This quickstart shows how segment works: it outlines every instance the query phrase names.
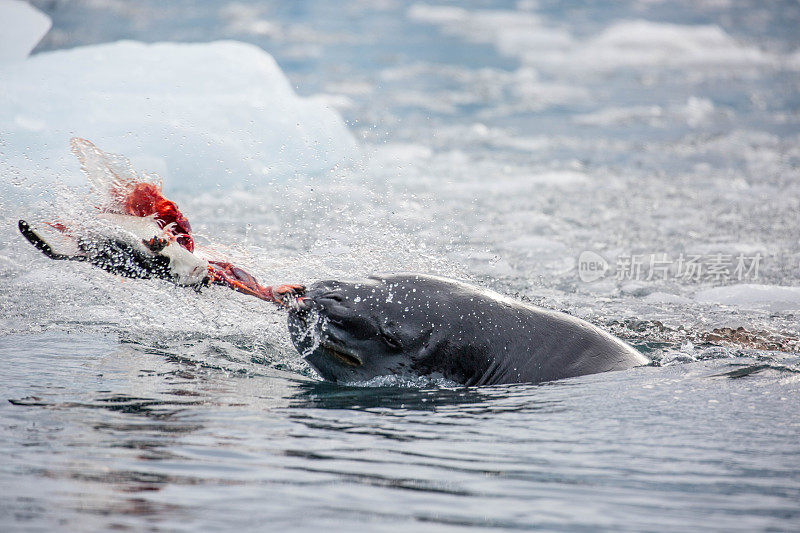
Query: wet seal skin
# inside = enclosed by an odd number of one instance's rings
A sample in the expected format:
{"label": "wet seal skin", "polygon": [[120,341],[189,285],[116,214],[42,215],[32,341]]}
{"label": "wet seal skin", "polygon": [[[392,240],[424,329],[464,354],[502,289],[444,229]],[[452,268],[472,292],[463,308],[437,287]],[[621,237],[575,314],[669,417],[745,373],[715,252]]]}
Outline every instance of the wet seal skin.
{"label": "wet seal skin", "polygon": [[450,380],[467,385],[481,385],[542,382],[645,365],[650,361],[633,348],[610,334],[580,319],[558,312],[524,304],[501,295],[449,279],[419,274],[397,274],[352,281],[321,281],[311,285],[289,314],[288,325],[294,345],[323,378],[335,382],[361,381],[384,375],[417,376],[439,374]]}

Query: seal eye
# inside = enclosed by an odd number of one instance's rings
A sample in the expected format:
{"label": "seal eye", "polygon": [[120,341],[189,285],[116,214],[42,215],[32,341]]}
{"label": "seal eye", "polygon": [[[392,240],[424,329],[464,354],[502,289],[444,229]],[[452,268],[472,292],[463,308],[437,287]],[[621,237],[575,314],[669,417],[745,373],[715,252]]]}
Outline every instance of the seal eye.
{"label": "seal eye", "polygon": [[400,342],[384,332],[380,332],[380,337],[383,342],[393,350],[402,350],[402,346]]}

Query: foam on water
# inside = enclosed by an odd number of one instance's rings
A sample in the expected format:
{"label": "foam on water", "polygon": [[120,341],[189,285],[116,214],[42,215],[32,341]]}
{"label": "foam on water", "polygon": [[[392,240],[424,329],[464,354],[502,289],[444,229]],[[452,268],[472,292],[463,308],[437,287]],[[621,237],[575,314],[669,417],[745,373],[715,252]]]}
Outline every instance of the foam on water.
{"label": "foam on water", "polygon": [[441,376],[414,376],[388,375],[386,376],[377,376],[368,380],[345,383],[344,385],[355,387],[388,387],[422,389],[428,389],[432,388],[441,389],[450,389],[462,387],[458,383],[448,380]]}

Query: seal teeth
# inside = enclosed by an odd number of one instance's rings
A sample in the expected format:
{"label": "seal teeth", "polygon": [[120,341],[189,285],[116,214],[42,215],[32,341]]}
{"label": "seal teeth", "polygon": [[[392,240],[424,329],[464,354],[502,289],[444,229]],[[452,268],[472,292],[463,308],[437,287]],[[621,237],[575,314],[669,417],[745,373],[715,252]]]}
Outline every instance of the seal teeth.
{"label": "seal teeth", "polygon": [[307,311],[311,310],[311,299],[307,297],[300,297],[295,299],[295,306],[298,311]]}

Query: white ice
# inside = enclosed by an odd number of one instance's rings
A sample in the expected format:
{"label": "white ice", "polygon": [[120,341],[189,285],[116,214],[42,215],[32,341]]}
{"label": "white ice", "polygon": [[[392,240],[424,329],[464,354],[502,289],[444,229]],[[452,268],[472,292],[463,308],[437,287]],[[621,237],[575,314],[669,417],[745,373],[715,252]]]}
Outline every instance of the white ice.
{"label": "white ice", "polygon": [[706,98],[700,98],[692,96],[683,104],[666,107],[657,105],[643,106],[617,107],[605,108],[595,112],[577,116],[574,120],[579,124],[598,126],[615,126],[639,123],[643,123],[653,127],[668,124],[671,120],[680,123],[686,123],[689,127],[694,128],[705,124],[715,111],[715,107],[712,101]]}
{"label": "white ice", "polygon": [[605,72],[621,68],[663,67],[728,69],[770,65],[782,65],[792,69],[793,59],[768,52],[738,41],[717,25],[685,25],[639,20],[621,20],[614,23],[595,36],[584,39],[576,36],[567,30],[550,25],[537,14],[517,11],[489,10],[468,10],[456,7],[416,4],[408,9],[408,17],[417,22],[437,25],[443,32],[463,37],[471,41],[492,44],[500,53],[518,58],[525,64],[548,70],[569,71],[585,75],[589,72]]}
{"label": "white ice", "polygon": [[703,303],[714,303],[746,309],[763,309],[774,312],[793,310],[800,310],[800,287],[775,286],[756,284],[739,284],[729,286],[717,287],[699,291],[696,295],[696,300]]}
{"label": "white ice", "polygon": [[48,31],[52,23],[48,16],[26,2],[17,0],[0,0],[0,62],[21,60],[27,57],[31,51]]}
{"label": "white ice", "polygon": [[[262,184],[291,175],[320,173],[351,160],[357,153],[357,144],[338,113],[317,100],[298,97],[273,57],[253,45],[230,41],[195,44],[160,43],[152,44],[125,41],[38,54],[25,60],[0,66],[0,94],[4,95],[0,112],[0,130],[6,167],[22,173],[27,179],[36,174],[53,181],[80,183],[83,179],[67,146],[71,136],[87,137],[105,151],[127,154],[136,168],[156,172],[164,178],[166,191]],[[5,181],[0,190],[5,194],[10,186]]]}

